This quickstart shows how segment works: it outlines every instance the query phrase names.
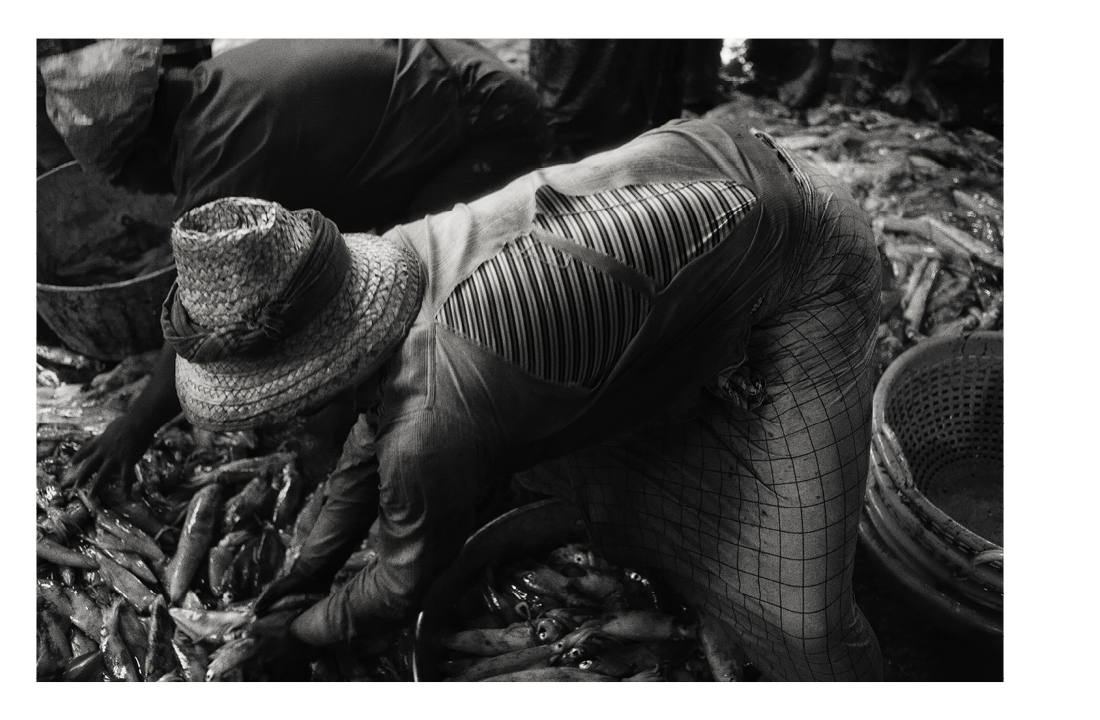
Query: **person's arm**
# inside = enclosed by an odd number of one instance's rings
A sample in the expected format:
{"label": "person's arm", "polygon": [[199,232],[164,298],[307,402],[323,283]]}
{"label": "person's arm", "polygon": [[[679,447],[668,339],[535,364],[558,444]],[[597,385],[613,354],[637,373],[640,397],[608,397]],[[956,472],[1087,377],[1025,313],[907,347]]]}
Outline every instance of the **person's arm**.
{"label": "person's arm", "polygon": [[262,616],[280,598],[290,594],[319,589],[323,593],[329,586],[333,577],[363,537],[377,513],[378,503],[378,463],[375,448],[375,434],[366,416],[362,414],[346,440],[341,457],[335,469],[325,482],[323,507],[290,572],[267,587],[256,601],[255,612]]}
{"label": "person's arm", "polygon": [[134,466],[148,448],[156,431],[181,412],[181,408],[175,388],[175,351],[166,343],[162,348],[147,385],[135,399],[126,413],[113,421],[101,434],[85,443],[73,456],[71,469],[66,477],[66,483],[80,485],[90,480],[89,490],[95,494],[105,481],[117,474],[121,477],[124,491],[128,494],[135,477]]}
{"label": "person's arm", "polygon": [[291,626],[291,635],[308,645],[324,646],[376,635],[390,630],[411,617],[428,586],[456,555],[474,527],[474,511],[485,489],[487,461],[485,447],[468,423],[462,424],[441,418],[438,409],[419,414],[389,429],[389,436],[380,443],[380,503],[377,522],[378,560],[298,617]]}

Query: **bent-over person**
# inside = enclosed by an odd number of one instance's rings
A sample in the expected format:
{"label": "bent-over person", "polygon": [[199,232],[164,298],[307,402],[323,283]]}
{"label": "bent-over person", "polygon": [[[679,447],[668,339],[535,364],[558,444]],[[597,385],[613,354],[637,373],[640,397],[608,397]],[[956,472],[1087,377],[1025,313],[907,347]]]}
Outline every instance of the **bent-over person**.
{"label": "bent-over person", "polygon": [[164,332],[179,354],[175,382],[186,416],[196,425],[220,430],[254,426],[304,414],[355,387],[366,410],[349,436],[312,535],[291,573],[264,592],[263,602],[318,581],[369,523],[378,553],[374,562],[288,625],[291,637],[316,646],[372,637],[413,618],[424,593],[474,531],[478,502],[511,478],[579,505],[599,551],[615,564],[653,568],[695,608],[719,620],[767,680],[879,680],[883,674],[877,640],[853,599],[852,576],[869,451],[873,345],[881,273],[870,227],[848,193],[823,172],[796,161],[764,135],[723,121],[679,120],[647,133],[621,148],[522,176],[498,192],[377,236],[342,232],[322,215],[246,198],[219,199],[181,217],[172,234],[180,278],[163,311]]}

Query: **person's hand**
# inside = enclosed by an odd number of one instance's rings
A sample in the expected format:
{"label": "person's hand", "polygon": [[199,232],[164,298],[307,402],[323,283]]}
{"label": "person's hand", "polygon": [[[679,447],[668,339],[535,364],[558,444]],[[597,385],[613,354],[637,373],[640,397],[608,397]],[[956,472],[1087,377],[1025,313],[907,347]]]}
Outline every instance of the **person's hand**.
{"label": "person's hand", "polygon": [[301,614],[301,609],[276,612],[255,619],[249,627],[249,633],[267,644],[274,646],[286,647],[297,642],[290,632],[291,623]]}
{"label": "person's hand", "polygon": [[254,613],[259,617],[267,614],[272,605],[281,599],[289,595],[304,592],[312,585],[311,578],[292,569],[287,575],[274,581],[263,590],[254,605]]}
{"label": "person's hand", "polygon": [[120,477],[123,492],[128,495],[135,479],[135,465],[148,447],[152,434],[140,428],[125,414],[111,422],[102,434],[89,440],[73,455],[71,467],[63,479],[63,485],[79,487],[87,482],[89,492],[94,496],[105,481],[116,476]]}

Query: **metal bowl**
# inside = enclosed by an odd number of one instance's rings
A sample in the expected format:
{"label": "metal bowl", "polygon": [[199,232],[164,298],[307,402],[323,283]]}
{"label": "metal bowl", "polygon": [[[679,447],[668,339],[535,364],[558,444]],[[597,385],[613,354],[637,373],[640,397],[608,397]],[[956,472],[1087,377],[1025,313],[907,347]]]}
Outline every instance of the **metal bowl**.
{"label": "metal bowl", "polygon": [[437,669],[441,651],[435,641],[441,629],[454,622],[454,602],[478,579],[488,567],[534,555],[545,554],[564,544],[589,540],[586,524],[577,506],[552,499],[530,504],[508,512],[496,518],[471,535],[455,560],[428,591],[416,623],[412,662],[414,682],[437,681],[442,679]]}

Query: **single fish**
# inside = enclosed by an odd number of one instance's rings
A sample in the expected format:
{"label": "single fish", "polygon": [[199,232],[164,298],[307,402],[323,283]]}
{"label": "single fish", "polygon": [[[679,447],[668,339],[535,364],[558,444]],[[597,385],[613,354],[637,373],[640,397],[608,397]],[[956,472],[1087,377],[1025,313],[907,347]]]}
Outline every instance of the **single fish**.
{"label": "single fish", "polygon": [[101,551],[93,546],[86,546],[83,551],[99,564],[99,572],[108,585],[130,602],[139,612],[145,613],[152,604],[157,595],[132,573],[107,556]]}
{"label": "single fish", "polygon": [[169,608],[169,612],[178,629],[183,632],[194,642],[207,642],[215,644],[222,644],[236,636],[253,620],[254,616],[250,609],[226,610],[188,610],[181,608]]}
{"label": "single fish", "polygon": [[207,560],[208,576],[208,586],[213,593],[220,596],[226,588],[228,579],[227,575],[231,569],[234,558],[242,545],[255,535],[251,530],[240,530],[227,535],[220,540],[217,545],[210,549]]}
{"label": "single fish", "polygon": [[73,612],[73,607],[71,602],[60,585],[52,580],[40,577],[37,581],[36,603],[37,609],[46,609],[63,616],[70,617]]}
{"label": "single fish", "polygon": [[36,670],[37,675],[53,673],[63,668],[72,658],[72,651],[67,632],[69,623],[68,618],[63,618],[47,610],[38,610],[37,615],[38,651],[38,662]]}
{"label": "single fish", "polygon": [[577,627],[575,626],[570,626],[564,621],[555,617],[545,615],[533,621],[532,633],[537,644],[549,644],[557,641]]}
{"label": "single fish", "polygon": [[113,678],[108,674],[101,649],[97,646],[93,649],[73,658],[67,665],[62,676],[63,680],[69,682],[98,682],[109,681]]}
{"label": "single fish", "polygon": [[123,543],[126,550],[140,555],[150,561],[153,566],[162,566],[168,562],[165,554],[153,538],[135,525],[110,509],[102,508],[96,515],[96,523],[97,529],[101,529],[119,538]]}
{"label": "single fish", "polygon": [[618,577],[608,572],[589,566],[574,565],[563,566],[560,570],[562,575],[568,578],[569,585],[578,592],[605,607],[614,605],[623,610],[627,609],[623,586]]}
{"label": "single fish", "polygon": [[163,531],[165,523],[160,520],[148,503],[141,499],[125,496],[117,486],[108,485],[100,491],[105,507],[109,509],[113,515],[127,522],[151,538],[155,538]]}
{"label": "single fish", "polygon": [[516,610],[517,599],[509,596],[497,589],[495,577],[492,568],[486,568],[484,576],[479,583],[479,588],[485,608],[506,626],[529,618],[520,615]]}
{"label": "single fish", "polygon": [[513,651],[533,647],[538,644],[530,624],[521,621],[502,629],[470,629],[440,636],[438,641],[441,646],[448,649],[480,656],[494,656]]}
{"label": "single fish", "polygon": [[324,483],[322,482],[306,499],[294,522],[290,537],[285,543],[286,549],[283,566],[279,574],[281,576],[286,574],[294,564],[319,515],[324,502]]}
{"label": "single fish", "polygon": [[546,619],[562,625],[567,633],[597,624],[600,616],[597,610],[588,608],[555,608],[547,611],[544,615],[540,616],[539,621]]}
{"label": "single fish", "polygon": [[66,547],[50,539],[39,530],[36,541],[36,555],[38,559],[48,561],[58,565],[94,570],[98,569],[98,563],[84,554]]}
{"label": "single fish", "polygon": [[271,519],[272,523],[277,530],[288,530],[294,522],[301,504],[305,488],[305,479],[296,467],[296,463],[292,461],[284,465],[274,476],[271,485],[277,492]]}
{"label": "single fish", "polygon": [[[138,617],[132,606],[127,603],[121,606],[119,610],[119,629],[122,637],[135,661],[139,676],[144,681],[144,664],[148,651],[148,623],[143,619]],[[158,600],[163,598],[158,595]]]}
{"label": "single fish", "polygon": [[730,682],[737,681],[742,664],[727,633],[716,618],[705,614],[699,626],[699,639],[712,675],[717,682]]}
{"label": "single fish", "polygon": [[172,638],[175,631],[175,625],[163,597],[158,596],[150,609],[150,618],[146,643],[147,651],[142,666],[145,682],[157,681],[172,673],[178,673],[180,664],[172,645]]}
{"label": "single fish", "polygon": [[56,388],[62,386],[62,381],[56,372],[50,369],[44,367],[40,364],[36,362],[37,380],[37,385],[52,388]]}
{"label": "single fish", "polygon": [[71,586],[64,586],[63,590],[72,609],[70,616],[72,623],[91,638],[98,641],[103,628],[103,612],[99,605],[86,593]]}
{"label": "single fish", "polygon": [[101,372],[104,367],[104,362],[59,347],[40,344],[36,344],[36,355],[38,359],[45,362],[63,366],[76,370],[83,371]]}
{"label": "single fish", "polygon": [[264,517],[269,517],[273,509],[277,494],[266,477],[259,476],[252,479],[244,488],[225,503],[220,532],[227,533],[253,526],[258,526]]}
{"label": "single fish", "polygon": [[597,673],[568,667],[544,667],[526,669],[484,678],[484,681],[513,682],[595,682],[614,681],[615,678]]}
{"label": "single fish", "polygon": [[572,632],[548,646],[551,651],[551,659],[550,664],[575,666],[581,660],[594,656],[618,642],[613,638],[600,632],[595,627],[583,627]]}
{"label": "single fish", "polygon": [[113,560],[149,585],[156,586],[161,585],[161,579],[148,566],[139,554],[127,550],[127,544],[116,536],[98,529],[95,535],[85,539]]}
{"label": "single fish", "polygon": [[611,566],[596,554],[591,546],[581,543],[572,543],[557,548],[550,553],[547,559],[547,565],[560,570],[561,566],[573,564],[605,571],[610,570]]}
{"label": "single fish", "polygon": [[668,614],[645,610],[629,610],[611,614],[602,619],[597,628],[600,633],[624,640],[646,641],[697,638],[697,628],[694,624],[682,621]]}
{"label": "single fish", "polygon": [[259,536],[253,536],[242,545],[235,555],[229,571],[226,576],[223,588],[223,595],[227,596],[231,602],[236,599],[252,597],[256,594],[258,587],[256,579],[258,574],[256,559],[261,540]]}
{"label": "single fish", "polygon": [[213,682],[222,681],[230,671],[238,669],[247,662],[257,656],[262,646],[261,641],[254,637],[246,636],[230,640],[213,652],[205,677],[206,682]]}
{"label": "single fish", "polygon": [[69,637],[72,654],[74,658],[80,657],[90,652],[99,652],[99,645],[98,641],[91,638],[84,632],[74,625],[69,632]]}
{"label": "single fish", "polygon": [[122,637],[120,626],[120,609],[124,601],[123,598],[119,598],[111,606],[104,615],[104,633],[101,642],[101,648],[106,666],[111,676],[117,681],[135,682],[140,681],[140,677],[136,662],[129,648]]}
{"label": "single fish", "polygon": [[258,457],[244,458],[230,461],[206,471],[196,472],[184,485],[193,488],[199,488],[214,484],[223,484],[227,485],[254,479],[258,477],[268,477],[294,459],[295,454],[287,452],[278,452]]}
{"label": "single fish", "polygon": [[179,607],[186,610],[203,611],[207,610],[207,608],[194,591],[188,591],[180,602]]}
{"label": "single fish", "polygon": [[221,498],[221,487],[215,484],[206,486],[197,492],[190,502],[177,548],[166,569],[168,596],[173,603],[178,602],[186,592],[201,563],[206,556],[211,542]]}
{"label": "single fish", "polygon": [[209,655],[203,647],[191,640],[185,632],[177,628],[171,642],[181,668],[181,673],[184,679],[189,682],[205,682],[205,677],[209,663]]}
{"label": "single fish", "polygon": [[504,674],[536,667],[548,666],[552,652],[550,646],[535,646],[505,653],[500,655],[484,658],[470,665],[464,672],[451,678],[454,681],[478,681]]}
{"label": "single fish", "polygon": [[580,669],[596,672],[618,678],[624,678],[634,675],[643,670],[659,667],[663,659],[647,644],[643,643],[629,643],[629,644],[607,648],[594,656],[579,661],[576,666]]}
{"label": "single fish", "polygon": [[285,548],[279,533],[274,528],[269,526],[264,529],[254,550],[253,560],[256,571],[253,594],[257,594],[263,586],[275,578],[281,568],[285,554]]}

